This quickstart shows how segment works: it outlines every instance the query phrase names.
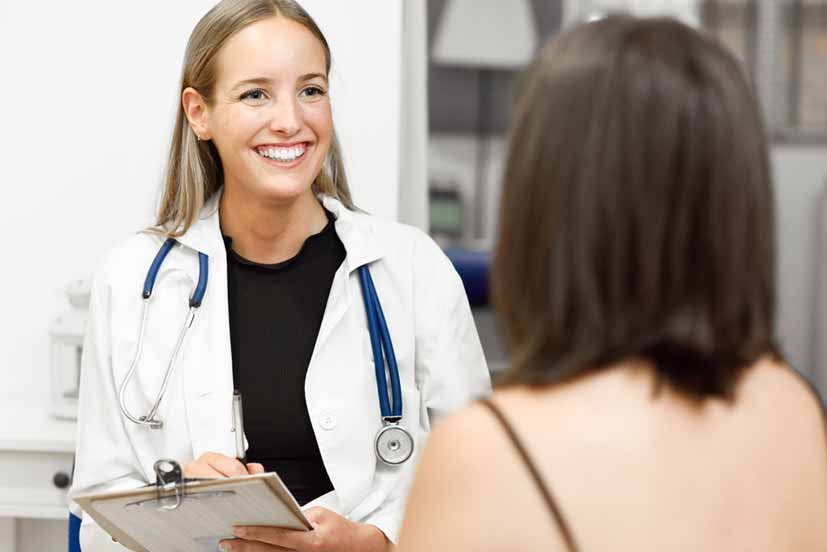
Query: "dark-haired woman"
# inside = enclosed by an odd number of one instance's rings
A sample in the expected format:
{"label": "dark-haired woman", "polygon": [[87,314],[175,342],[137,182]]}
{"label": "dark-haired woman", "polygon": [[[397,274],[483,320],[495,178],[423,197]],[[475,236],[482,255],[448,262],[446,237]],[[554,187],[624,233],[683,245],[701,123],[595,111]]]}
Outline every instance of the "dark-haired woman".
{"label": "dark-haired woman", "polygon": [[493,293],[507,333],[513,363],[504,385],[489,402],[475,404],[440,426],[430,439],[412,490],[401,538],[402,552],[429,550],[756,551],[827,551],[827,439],[824,414],[816,395],[785,362],[775,342],[775,250],[774,207],[767,146],[756,103],[735,59],[718,44],[675,21],[612,17],[560,34],[541,52],[524,79],[515,111],[501,210]]}

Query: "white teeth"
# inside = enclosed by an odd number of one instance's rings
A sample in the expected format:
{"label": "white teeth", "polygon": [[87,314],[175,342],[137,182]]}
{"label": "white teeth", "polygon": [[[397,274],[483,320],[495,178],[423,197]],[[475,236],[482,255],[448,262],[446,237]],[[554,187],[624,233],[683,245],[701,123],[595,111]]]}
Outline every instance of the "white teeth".
{"label": "white teeth", "polygon": [[289,162],[294,160],[304,154],[306,148],[302,145],[285,148],[270,147],[256,150],[261,155],[268,158],[284,162]]}

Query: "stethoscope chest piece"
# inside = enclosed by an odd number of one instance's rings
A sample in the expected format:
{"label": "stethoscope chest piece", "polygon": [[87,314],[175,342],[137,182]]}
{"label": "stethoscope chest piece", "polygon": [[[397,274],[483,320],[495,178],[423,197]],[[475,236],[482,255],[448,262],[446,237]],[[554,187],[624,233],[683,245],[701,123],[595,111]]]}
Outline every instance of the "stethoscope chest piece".
{"label": "stethoscope chest piece", "polygon": [[375,441],[375,451],[378,458],[384,463],[390,465],[400,465],[410,458],[414,449],[414,441],[410,433],[403,427],[396,423],[386,422],[384,426],[378,431]]}

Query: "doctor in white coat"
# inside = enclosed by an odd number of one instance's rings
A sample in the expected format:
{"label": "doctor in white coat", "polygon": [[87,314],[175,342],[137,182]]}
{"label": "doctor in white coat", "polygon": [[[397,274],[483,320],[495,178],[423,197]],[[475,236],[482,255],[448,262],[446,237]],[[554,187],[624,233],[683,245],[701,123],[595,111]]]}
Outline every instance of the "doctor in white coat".
{"label": "doctor in white coat", "polygon": [[[237,462],[232,428],[233,360],[232,319],[228,305],[228,261],[230,253],[251,263],[274,265],[305,255],[304,245],[333,228],[345,258],[329,275],[323,311],[304,378],[306,414],[333,490],[308,504],[306,514],[316,528],[308,533],[251,528],[221,545],[223,550],[387,550],[395,540],[416,458],[435,419],[490,391],[490,380],[461,280],[439,248],[419,230],[359,212],[352,204],[333,127],[328,92],[329,48],[314,21],[293,0],[225,0],[204,16],[191,35],[184,62],[181,106],[172,142],[165,187],[156,227],[136,235],[108,254],[95,278],[83,359],[76,468],[70,497],[78,493],[131,488],[154,482],[153,463],[160,458],[174,458],[184,465],[187,475],[220,477],[263,470],[260,464]],[[373,442],[382,425],[369,331],[357,269],[368,265],[389,327],[399,369],[403,410],[401,424],[410,432],[416,448],[412,459],[396,467],[377,460]],[[144,301],[142,291],[148,268],[168,236],[177,241],[162,264],[151,296],[140,361],[123,394],[123,403],[135,416],[147,413],[156,401],[199,277],[199,253],[206,255],[209,278],[202,302],[187,333],[155,417],[164,422],[161,429],[131,422],[123,413],[118,395],[137,354]],[[83,551],[124,550],[87,516],[80,527]],[[290,324],[292,312],[273,312],[273,325]]]}

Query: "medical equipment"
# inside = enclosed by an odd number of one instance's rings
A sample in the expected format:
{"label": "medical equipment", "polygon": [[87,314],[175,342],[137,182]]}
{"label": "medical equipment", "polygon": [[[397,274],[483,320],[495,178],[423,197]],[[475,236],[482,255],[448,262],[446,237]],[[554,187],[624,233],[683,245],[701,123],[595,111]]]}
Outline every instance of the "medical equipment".
{"label": "medical equipment", "polygon": [[137,418],[128,410],[125,400],[126,389],[140,361],[142,350],[151,297],[157,275],[164,260],[172,248],[177,242],[170,237],[163,244],[156,255],[148,271],[144,284],[142,295],[144,300],[139,334],[135,357],[126,376],[120,387],[119,394],[119,402],[122,413],[131,421],[139,425],[148,426],[153,429],[159,429],[163,428],[163,423],[156,415],[171,378],[177,358],[186,335],[194,320],[196,309],[200,307],[206,288],[208,277],[208,258],[206,254],[198,252],[199,264],[199,278],[195,289],[189,301],[189,309],[184,323],[179,334],[173,353],[169,360],[162,384],[156,400],[147,415]]}
{"label": "medical equipment", "polygon": [[[367,266],[361,266],[358,270],[368,323],[383,427],[378,432],[375,439],[375,452],[380,461],[390,465],[400,465],[410,458],[414,449],[413,437],[400,423],[402,416],[402,400],[400,378],[394,351],[384,314]],[[152,292],[158,272],[165,258],[177,242],[170,237],[162,245],[150,266],[144,284],[142,295],[144,300],[137,346],[135,356],[128,372],[120,386],[119,399],[121,412],[133,423],[155,429],[162,429],[163,423],[156,415],[172,376],[181,347],[205,294],[208,278],[208,258],[206,254],[199,252],[199,278],[189,302],[189,309],[172,354],[169,360],[159,393],[149,412],[144,416],[136,417],[128,409],[126,403],[126,389],[136,370],[140,360]],[[389,401],[386,377],[390,379],[391,396]],[[387,360],[387,377],[385,368]]]}
{"label": "medical equipment", "polygon": [[[408,460],[413,453],[414,443],[412,436],[404,427],[399,424],[402,418],[402,403],[400,379],[395,354],[386,321],[368,267],[362,265],[358,270],[367,317],[374,362],[376,379],[383,425],[375,439],[375,453],[382,462],[391,465],[399,465]],[[391,384],[392,402],[389,404],[385,366],[386,360]]]}
{"label": "medical equipment", "polygon": [[90,298],[90,283],[86,280],[78,280],[69,284],[65,291],[71,307],[51,323],[50,328],[51,344],[50,348],[51,364],[50,393],[50,413],[55,417],[61,419],[77,419],[77,414],[82,354],[88,307]]}

